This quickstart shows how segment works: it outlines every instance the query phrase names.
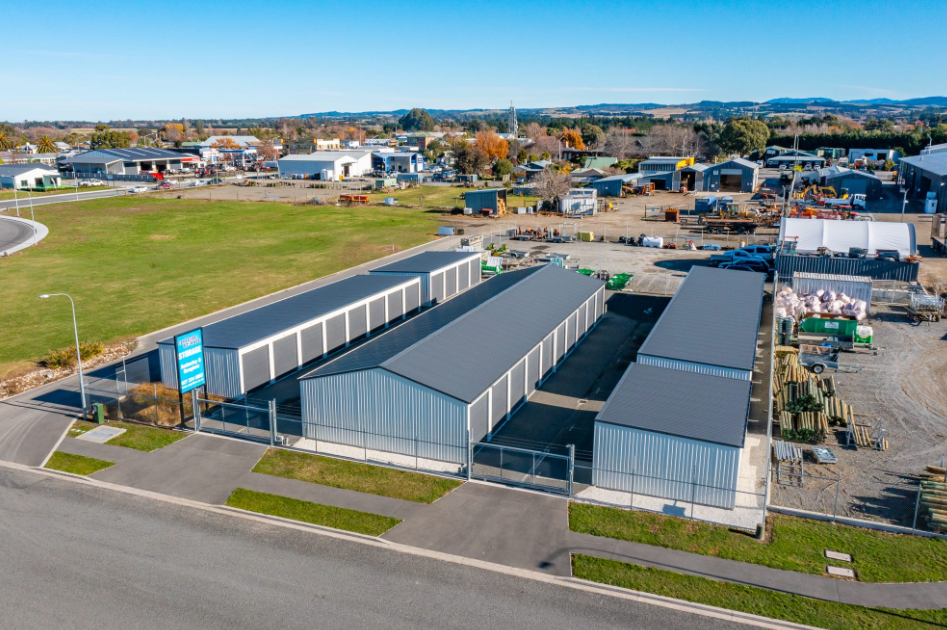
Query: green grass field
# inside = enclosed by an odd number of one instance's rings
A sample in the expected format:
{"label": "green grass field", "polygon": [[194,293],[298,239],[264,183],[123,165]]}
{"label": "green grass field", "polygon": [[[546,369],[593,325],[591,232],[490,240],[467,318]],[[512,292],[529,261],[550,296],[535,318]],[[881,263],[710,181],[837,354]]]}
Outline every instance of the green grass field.
{"label": "green grass field", "polygon": [[894,610],[853,606],[807,598],[800,596],[676,573],[582,555],[573,555],[573,575],[578,578],[634,590],[801,624],[835,630],[912,630],[943,628],[947,622],[947,610]]}
{"label": "green grass field", "polygon": [[400,519],[293,499],[276,495],[237,488],[228,499],[226,505],[250,511],[373,536],[379,536],[399,523]]}
{"label": "green grass field", "polygon": [[37,300],[37,294],[63,292],[74,296],[81,339],[109,342],[133,337],[305,282],[391,253],[390,244],[400,251],[434,239],[437,213],[400,208],[352,208],[297,206],[279,203],[220,202],[147,198],[117,198],[43,206],[36,218],[48,226],[51,234],[41,243],[3,260],[0,266],[0,332],[0,376],[30,366],[50,350],[74,344],[69,301],[64,298]]}
{"label": "green grass field", "polygon": [[[373,193],[368,196],[371,203],[382,203],[387,196],[398,198],[400,204],[407,206],[421,206],[423,197],[423,207],[428,208],[445,208],[464,207],[460,194],[475,189],[469,188],[438,186],[421,186],[387,193]],[[515,196],[508,192],[507,202],[509,208],[524,207],[536,204],[538,198],[529,196]]]}
{"label": "green grass field", "polygon": [[253,472],[294,479],[345,489],[423,503],[430,503],[459,486],[461,482],[436,476],[397,470],[366,464],[277,449],[269,449],[254,468]]}
{"label": "green grass field", "polygon": [[650,513],[572,503],[569,510],[570,528],[574,531],[772,567],[778,569],[822,575],[828,562],[824,556],[825,549],[851,554],[853,559],[852,567],[862,582],[913,582],[940,581],[947,578],[947,544],[943,540],[893,534],[811,520],[772,515],[771,541],[764,543],[746,534],[735,532],[725,527]]}
{"label": "green grass field", "polygon": [[113,466],[115,463],[102,460],[56,451],[50,458],[45,467],[52,469],[79,475],[89,475],[100,470]]}
{"label": "green grass field", "polygon": [[[107,445],[129,448],[149,452],[165,447],[188,436],[190,434],[179,431],[124,422],[110,421],[108,425],[116,428],[125,429],[125,432],[108,441]],[[76,437],[95,428],[98,424],[77,419],[68,433],[68,437]]]}

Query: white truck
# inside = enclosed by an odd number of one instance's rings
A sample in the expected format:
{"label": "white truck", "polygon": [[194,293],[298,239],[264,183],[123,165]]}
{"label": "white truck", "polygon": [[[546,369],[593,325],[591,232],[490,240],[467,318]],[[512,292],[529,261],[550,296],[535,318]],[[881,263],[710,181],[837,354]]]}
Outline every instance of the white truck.
{"label": "white truck", "polygon": [[824,206],[834,208],[840,206],[845,206],[849,205],[855,208],[860,208],[864,209],[866,206],[866,198],[865,194],[854,194],[844,199],[832,198],[823,199]]}

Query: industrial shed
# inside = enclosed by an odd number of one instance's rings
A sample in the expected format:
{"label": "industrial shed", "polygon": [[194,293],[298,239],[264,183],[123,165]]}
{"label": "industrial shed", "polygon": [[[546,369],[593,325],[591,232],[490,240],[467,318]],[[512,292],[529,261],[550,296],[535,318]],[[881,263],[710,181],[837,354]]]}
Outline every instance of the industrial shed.
{"label": "industrial shed", "polygon": [[488,189],[472,191],[468,191],[464,193],[464,204],[465,208],[470,208],[476,213],[481,213],[488,210],[490,215],[496,215],[505,213],[507,208],[507,193],[506,189]]}
{"label": "industrial shed", "polygon": [[286,177],[300,177],[309,179],[330,180],[335,180],[346,177],[360,177],[372,171],[371,153],[367,151],[317,151],[311,154],[297,154],[284,156],[278,160],[280,175]]}
{"label": "industrial shed", "polygon": [[721,163],[705,165],[703,173],[701,188],[691,188],[691,190],[700,190],[714,192],[754,192],[758,186],[758,179],[759,167],[756,163],[740,158],[735,158]]}
{"label": "industrial shed", "polygon": [[589,187],[594,189],[599,197],[623,197],[622,186],[634,186],[643,176],[639,173],[628,174],[605,177],[591,182]]}
{"label": "industrial shed", "polygon": [[[420,307],[420,278],[412,277],[359,275],[290,297],[203,327],[203,334],[208,393],[237,399],[255,388],[348,345],[353,341],[385,327]],[[162,381],[167,387],[178,388],[173,337],[158,342]]]}
{"label": "industrial shed", "polygon": [[[907,190],[909,196],[916,199],[934,199],[930,203],[938,214],[947,212],[947,152],[933,152],[916,156],[902,158],[899,162],[899,178],[903,183],[903,188]],[[932,151],[937,150],[937,145],[933,145]]]}
{"label": "industrial shed", "polygon": [[469,442],[482,439],[508,418],[561,362],[604,313],[604,283],[550,264],[502,274],[378,337],[301,377],[300,382],[304,437],[311,439],[427,460],[429,467],[438,463],[467,464]]}
{"label": "industrial shed", "polygon": [[[751,382],[707,374],[653,366],[637,363],[629,367],[595,419],[592,482],[596,487],[732,509],[735,505],[741,452],[743,448],[750,405]],[[715,332],[708,322],[702,331],[710,335]]]}
{"label": "industrial shed", "polygon": [[878,200],[882,194],[882,180],[874,175],[866,172],[839,167],[835,170],[833,166],[834,172],[826,173],[822,185],[833,187],[840,196],[845,188],[849,195],[864,194],[868,200]]}
{"label": "industrial shed", "polygon": [[407,276],[415,276],[421,279],[421,306],[430,306],[448,299],[478,284],[481,279],[480,261],[481,257],[480,252],[424,252],[414,256],[370,270],[370,275]]}
{"label": "industrial shed", "polygon": [[764,274],[752,272],[726,270],[695,266],[691,270],[639,350],[637,360],[639,364],[670,368],[746,381],[750,381],[755,363],[765,278]]}

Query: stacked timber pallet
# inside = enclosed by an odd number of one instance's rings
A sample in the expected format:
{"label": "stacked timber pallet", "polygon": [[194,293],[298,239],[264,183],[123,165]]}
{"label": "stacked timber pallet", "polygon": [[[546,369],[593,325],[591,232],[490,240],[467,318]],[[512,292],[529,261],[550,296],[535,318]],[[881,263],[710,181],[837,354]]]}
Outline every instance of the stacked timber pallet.
{"label": "stacked timber pallet", "polygon": [[798,350],[787,346],[777,346],[773,377],[774,405],[775,421],[779,423],[783,439],[810,441],[822,444],[828,434],[830,426],[845,426],[855,419],[852,407],[837,397],[835,380],[833,375],[816,376],[798,363]]}
{"label": "stacked timber pallet", "polygon": [[938,532],[947,532],[947,472],[944,468],[933,466],[927,466],[925,471],[922,475],[920,495],[920,511],[924,516],[931,530]]}

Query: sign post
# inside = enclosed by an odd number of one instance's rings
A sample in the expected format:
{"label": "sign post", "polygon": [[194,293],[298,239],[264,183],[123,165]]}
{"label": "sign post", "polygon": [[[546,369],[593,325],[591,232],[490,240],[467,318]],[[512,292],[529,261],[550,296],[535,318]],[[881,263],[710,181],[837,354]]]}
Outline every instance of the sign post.
{"label": "sign post", "polygon": [[[177,372],[179,388],[179,400],[182,426],[185,422],[184,400],[182,395],[206,384],[206,379],[204,359],[202,329],[198,328],[189,332],[175,336],[175,345]],[[192,399],[196,402],[196,397],[192,397]]]}

